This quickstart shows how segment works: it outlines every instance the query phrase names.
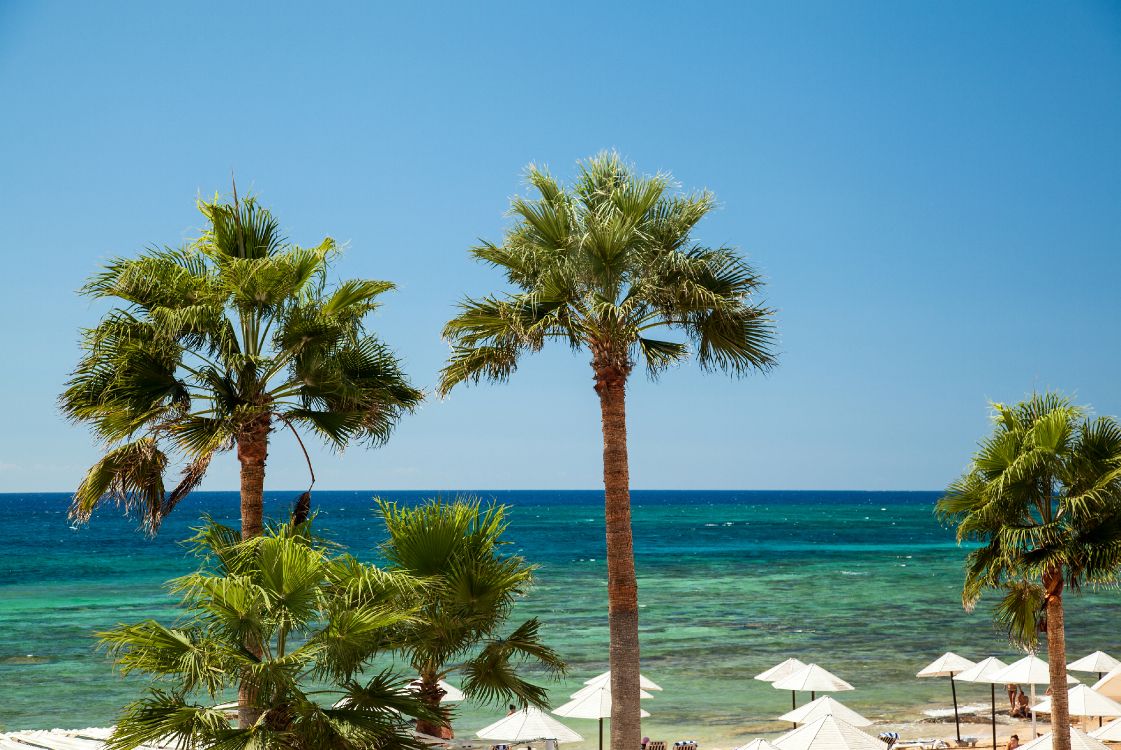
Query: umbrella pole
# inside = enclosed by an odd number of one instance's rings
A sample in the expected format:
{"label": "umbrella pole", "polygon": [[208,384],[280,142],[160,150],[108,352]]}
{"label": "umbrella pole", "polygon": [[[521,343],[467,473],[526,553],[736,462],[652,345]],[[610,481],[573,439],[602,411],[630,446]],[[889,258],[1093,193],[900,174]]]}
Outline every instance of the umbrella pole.
{"label": "umbrella pole", "polygon": [[[1103,726],[1103,717],[1099,717],[1099,728]],[[1099,678],[1099,683],[1103,677],[1103,673],[1099,672],[1098,674]]]}
{"label": "umbrella pole", "polygon": [[[796,709],[796,691],[791,690],[792,702],[792,711]],[[795,729],[798,726],[796,722],[792,722],[792,725]]]}
{"label": "umbrella pole", "polygon": [[951,671],[950,677],[953,700],[956,732],[956,735],[959,745],[961,741],[960,728],[960,721],[958,711],[958,705],[956,697],[956,687],[954,679],[954,675]]}
{"label": "umbrella pole", "polygon": [[601,716],[599,719],[599,750],[603,750],[603,719]]}
{"label": "umbrella pole", "polygon": [[815,701],[815,691],[811,691],[811,703],[814,699]]}
{"label": "umbrella pole", "polygon": [[997,740],[996,735],[995,706],[995,683],[990,683],[991,689],[991,720],[992,728],[993,750],[996,750],[996,744]]}
{"label": "umbrella pole", "polygon": [[1031,701],[1032,736],[1033,741],[1036,738],[1037,734],[1036,715],[1035,708],[1036,701],[1035,688],[1035,684],[1031,683],[1030,687]]}

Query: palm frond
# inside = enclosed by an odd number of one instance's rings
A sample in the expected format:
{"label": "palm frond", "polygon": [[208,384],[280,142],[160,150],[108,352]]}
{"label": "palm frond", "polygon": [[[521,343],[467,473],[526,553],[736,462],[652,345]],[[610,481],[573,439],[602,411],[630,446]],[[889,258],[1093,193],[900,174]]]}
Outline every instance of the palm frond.
{"label": "palm frond", "polygon": [[121,505],[128,511],[138,511],[145,525],[153,531],[159,527],[165,506],[163,477],[167,464],[167,458],[153,438],[146,437],[116,447],[107,452],[87,473],[74,495],[70,509],[70,517],[78,522],[87,522],[100,501],[107,499]]}

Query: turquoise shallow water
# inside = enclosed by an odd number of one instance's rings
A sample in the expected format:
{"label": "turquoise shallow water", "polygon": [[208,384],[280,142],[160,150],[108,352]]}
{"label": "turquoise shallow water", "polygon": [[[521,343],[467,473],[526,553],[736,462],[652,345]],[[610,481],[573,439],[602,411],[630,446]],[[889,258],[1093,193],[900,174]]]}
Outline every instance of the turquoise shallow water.
{"label": "turquoise shallow water", "polygon": [[[729,747],[762,731],[783,728],[771,719],[789,708],[790,697],[751,677],[790,655],[820,663],[858,688],[838,698],[871,718],[899,721],[917,716],[923,708],[949,703],[947,682],[917,679],[913,673],[947,649],[975,659],[991,654],[1016,657],[990,623],[986,609],[964,614],[959,601],[963,552],[930,515],[936,493],[807,492],[644,492],[634,492],[634,526],[642,612],[643,671],[666,689],[643,705],[654,715],[644,723],[644,733],[669,740],[693,737],[712,747]],[[192,566],[178,544],[203,511],[232,520],[238,511],[235,493],[200,493],[180,506],[155,540],[136,532],[135,524],[108,510],[77,531],[67,525],[65,494],[0,495],[0,523],[5,545],[0,567],[0,724],[8,729],[109,725],[119,707],[138,693],[138,682],[120,678],[93,645],[93,631],[124,621],[173,616],[160,584]],[[516,617],[541,616],[549,642],[568,659],[571,677],[550,690],[557,705],[585,679],[607,669],[602,492],[477,492],[511,506],[511,538],[524,556],[541,565],[537,588],[518,607]],[[321,527],[361,557],[372,559],[381,534],[371,510],[372,492],[317,492]],[[1072,655],[1118,648],[1117,593],[1109,590],[1072,599],[1068,607],[1068,639]],[[500,714],[489,707],[462,706],[455,726],[466,735]],[[297,493],[270,494],[268,511],[281,514]],[[962,701],[987,701],[987,688],[961,686]],[[594,740],[595,723],[573,719],[570,725]],[[386,492],[384,498],[409,501],[432,493]]]}

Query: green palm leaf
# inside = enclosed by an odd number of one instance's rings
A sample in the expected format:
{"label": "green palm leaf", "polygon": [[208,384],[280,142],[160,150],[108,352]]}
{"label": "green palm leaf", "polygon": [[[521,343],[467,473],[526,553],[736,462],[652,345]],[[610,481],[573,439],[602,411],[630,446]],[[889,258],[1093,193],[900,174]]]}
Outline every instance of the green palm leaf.
{"label": "green palm leaf", "polygon": [[[418,750],[407,718],[434,719],[433,711],[405,688],[407,678],[390,670],[363,677],[362,673],[376,657],[390,653],[398,629],[412,617],[414,597],[396,597],[393,592],[413,592],[412,580],[393,581],[399,574],[362,565],[352,558],[331,555],[332,547],[318,540],[309,523],[269,528],[263,536],[243,541],[234,529],[208,522],[191,542],[203,560],[199,571],[172,582],[172,590],[181,596],[182,617],[172,628],[150,620],[118,627],[101,634],[101,646],[115,659],[123,673],[143,673],[153,680],[144,697],[124,707],[108,746],[120,750],[172,741],[185,747],[230,748],[276,747],[289,749],[396,747]],[[221,710],[210,707],[238,685],[249,698],[246,707],[256,719],[235,729]],[[360,578],[381,582],[376,603],[354,606],[354,590],[340,582]]]}

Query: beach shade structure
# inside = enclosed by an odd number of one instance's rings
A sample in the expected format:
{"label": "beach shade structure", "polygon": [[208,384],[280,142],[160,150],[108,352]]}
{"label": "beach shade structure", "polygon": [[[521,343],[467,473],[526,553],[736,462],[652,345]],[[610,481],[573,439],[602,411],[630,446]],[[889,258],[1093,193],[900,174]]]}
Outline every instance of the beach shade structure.
{"label": "beach shade structure", "polygon": [[526,743],[538,741],[553,740],[559,743],[583,741],[583,737],[535,706],[527,706],[478,731],[476,735],[480,738],[507,743]]}
{"label": "beach shade structure", "polygon": [[51,737],[49,732],[44,731],[41,737],[28,738],[28,732],[19,732],[8,734],[0,734],[0,750],[96,750],[104,744],[91,740],[80,740],[70,737]]}
{"label": "beach shade structure", "polygon": [[1117,700],[1121,700],[1121,667],[1117,667],[1109,671],[1092,686],[1095,691],[1110,698]]}
{"label": "beach shade structure", "polygon": [[735,748],[735,750],[778,750],[776,746],[767,740],[762,738],[756,738],[744,745]]}
{"label": "beach shade structure", "polygon": [[[1069,714],[1073,716],[1086,717],[1099,717],[1099,728],[1103,717],[1121,717],[1121,704],[1095,691],[1090,687],[1084,684],[1078,684],[1068,690]],[[1051,698],[1047,697],[1032,709],[1040,713],[1051,713]]]}
{"label": "beach shade structure", "polygon": [[[1091,736],[1071,726],[1070,733],[1071,750],[1109,750],[1108,746],[1099,739]],[[1053,750],[1052,733],[1049,732],[1020,746],[1019,750]]]}
{"label": "beach shade structure", "polygon": [[772,683],[772,687],[776,689],[803,692],[811,692],[811,701],[816,697],[816,692],[833,692],[853,690],[853,686],[816,664],[811,663],[799,670],[790,674],[783,678]]}
{"label": "beach shade structure", "polygon": [[996,748],[996,713],[995,688],[997,683],[1002,681],[997,675],[1009,666],[995,657],[987,657],[968,669],[956,674],[956,680],[964,682],[983,683],[990,683],[991,705],[991,722],[993,747]]}
{"label": "beach shade structure", "polygon": [[[1035,685],[1050,684],[1048,664],[1034,655],[1030,654],[1007,667],[993,676],[1001,682],[1008,684],[1028,684],[1030,689],[1030,705],[1034,707],[1036,702]],[[1031,713],[1032,723],[1032,737],[1037,736],[1037,724],[1036,713],[1033,708]],[[1067,679],[1068,684],[1080,682],[1068,674]]]}
{"label": "beach shade structure", "polygon": [[[796,658],[789,658],[754,677],[754,679],[767,682],[773,683],[807,667],[807,664]],[[796,701],[796,692],[791,690],[792,704],[792,710],[797,708]]]}
{"label": "beach shade structure", "polygon": [[1121,719],[1116,719],[1101,727],[1090,732],[1090,736],[1103,741],[1114,742],[1121,742]]}
{"label": "beach shade structure", "polygon": [[[82,729],[31,730],[0,734],[0,750],[104,750],[106,741],[115,727],[89,727]],[[169,738],[139,745],[138,750],[177,750],[176,740]]]}
{"label": "beach shade structure", "polygon": [[[603,719],[610,719],[612,706],[610,680],[587,685],[571,695],[572,700],[553,710],[554,714],[565,717],[598,720],[599,738],[599,746],[602,750],[603,744]],[[640,699],[653,698],[652,694],[640,689]],[[645,718],[651,715],[644,710],[640,710],[640,717]]]}
{"label": "beach shade structure", "polygon": [[796,724],[807,724],[829,715],[835,716],[856,727],[862,727],[872,725],[872,721],[862,716],[830,696],[822,696],[779,717],[782,721],[790,721]]}
{"label": "beach shade structure", "polygon": [[1096,673],[1099,680],[1107,673],[1121,666],[1121,662],[1103,651],[1096,651],[1067,665],[1068,671],[1085,672]]}
{"label": "beach shade structure", "polygon": [[755,676],[753,679],[772,683],[807,667],[807,664],[796,658],[788,658],[782,662]]}
{"label": "beach shade structure", "polygon": [[[445,692],[441,699],[441,703],[445,703],[460,702],[465,700],[465,696],[463,692],[456,687],[443,680],[438,680],[438,686]],[[421,679],[416,679],[409,683],[409,689],[414,692],[420,689],[421,683]]]}
{"label": "beach shade structure", "polygon": [[791,730],[774,740],[773,744],[780,750],[886,750],[883,742],[834,715],[827,715],[801,727]]}
{"label": "beach shade structure", "polygon": [[[590,686],[601,683],[610,684],[611,671],[608,671],[584,681],[584,685]],[[640,689],[648,691],[662,691],[663,689],[651,680],[640,674]]]}
{"label": "beach shade structure", "polygon": [[961,740],[960,721],[954,676],[976,665],[974,662],[951,652],[947,652],[918,672],[916,676],[920,678],[929,677],[939,677],[948,676],[950,681],[954,713],[956,736],[960,745]]}

